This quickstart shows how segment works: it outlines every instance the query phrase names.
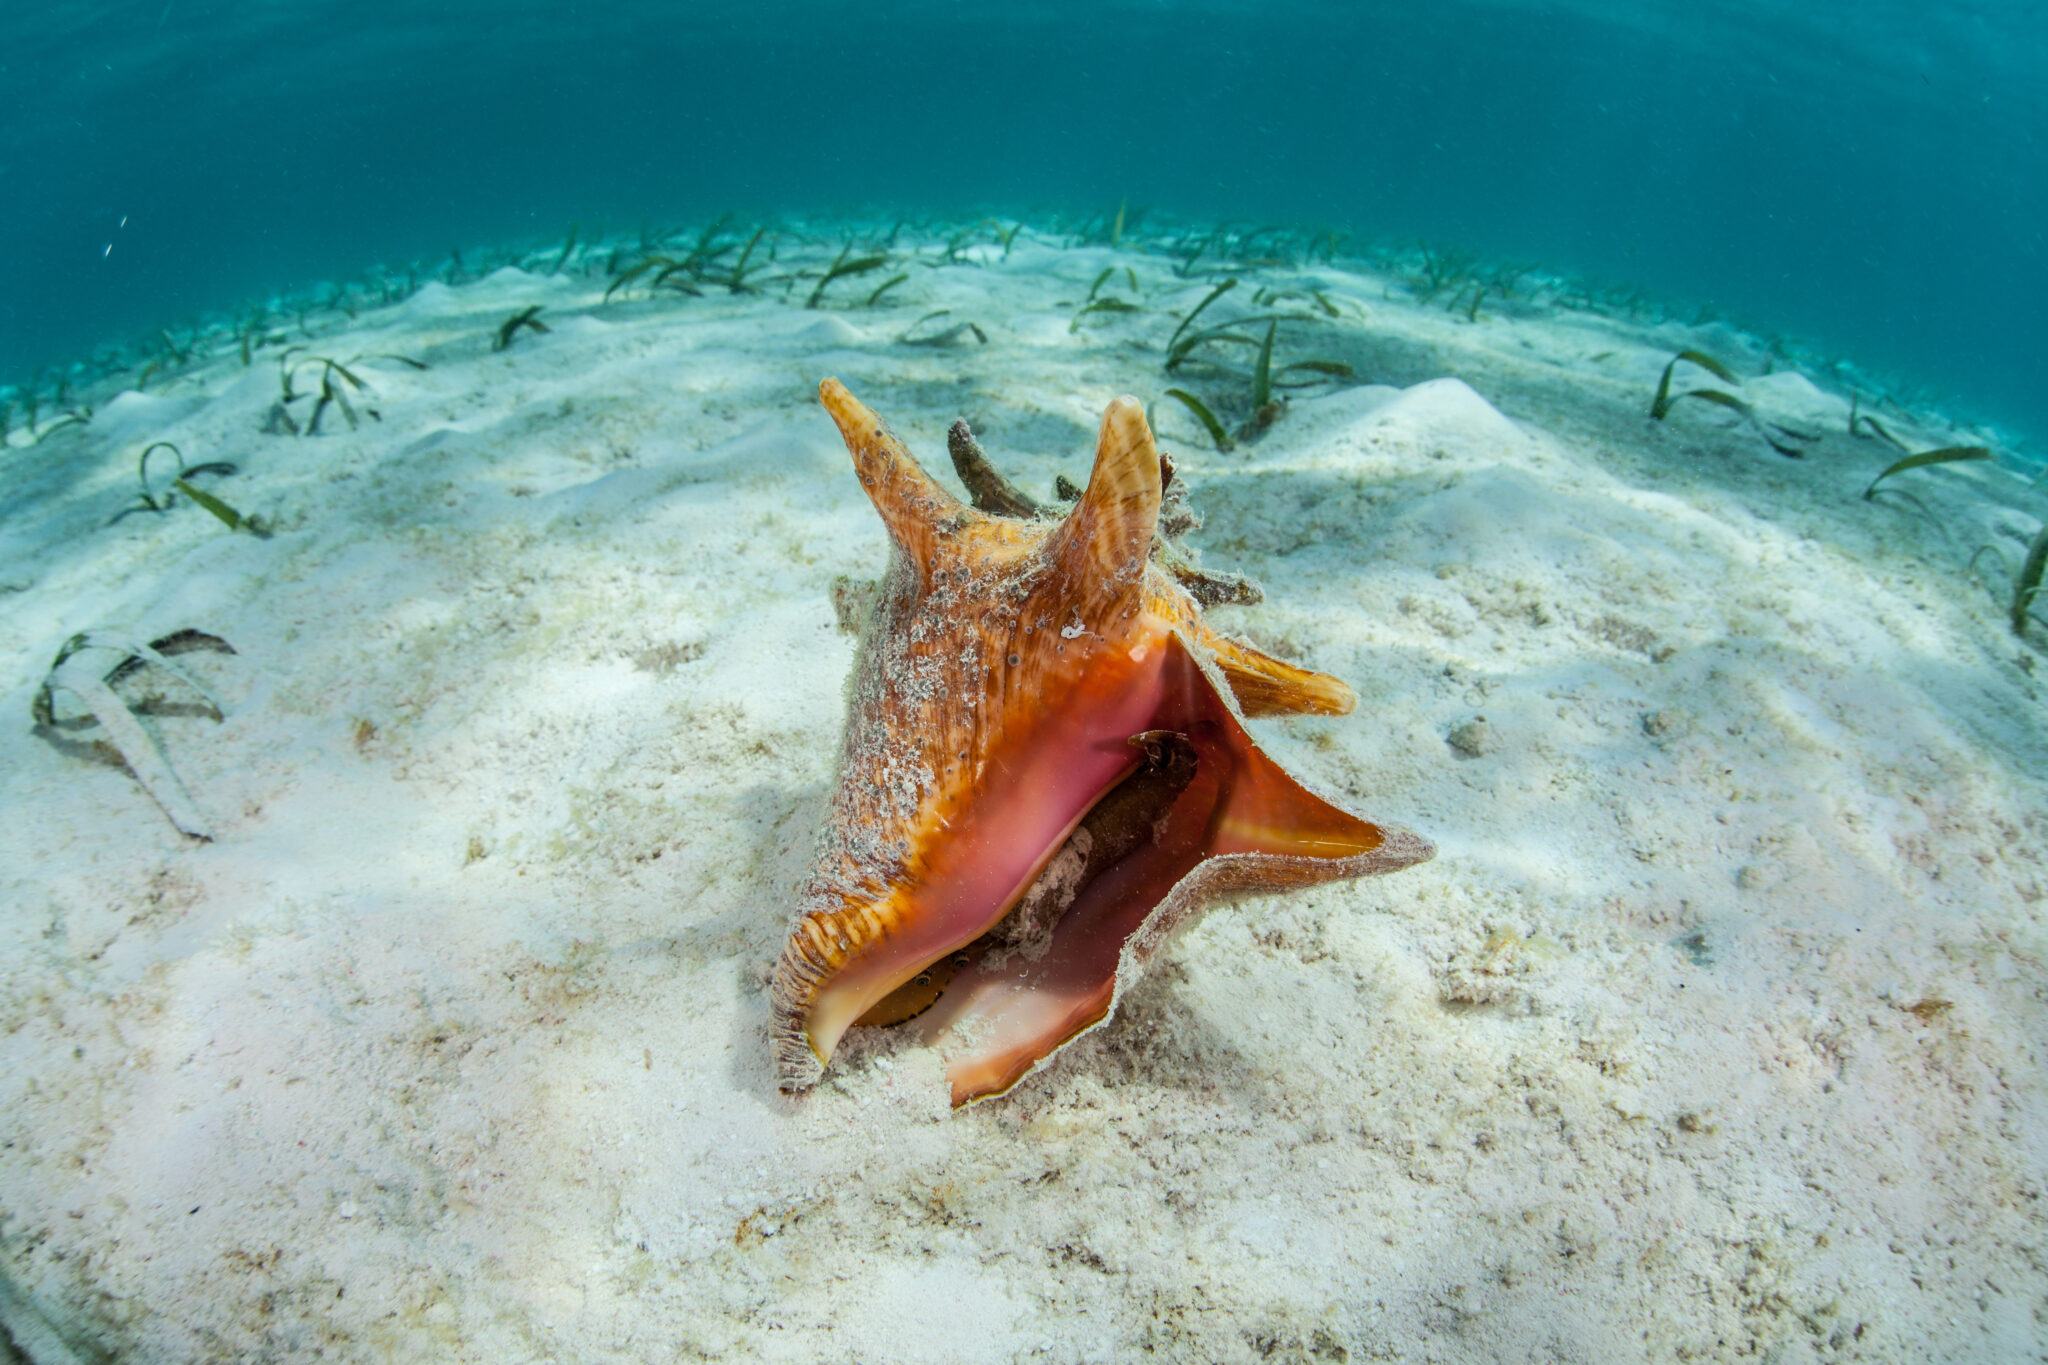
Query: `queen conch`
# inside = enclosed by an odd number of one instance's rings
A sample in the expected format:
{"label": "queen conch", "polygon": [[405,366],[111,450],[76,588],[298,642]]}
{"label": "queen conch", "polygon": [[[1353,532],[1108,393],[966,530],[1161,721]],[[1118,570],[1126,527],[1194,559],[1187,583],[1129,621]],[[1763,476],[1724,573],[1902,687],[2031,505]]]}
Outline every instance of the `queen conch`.
{"label": "queen conch", "polygon": [[[1146,962],[1178,927],[1212,902],[1401,869],[1431,858],[1433,845],[1410,831],[1343,811],[1284,772],[1246,732],[1245,716],[1350,713],[1356,697],[1339,679],[1290,665],[1208,626],[1200,604],[1245,584],[1195,571],[1161,525],[1162,506],[1180,494],[1135,398],[1117,397],[1105,410],[1089,484],[1061,519],[1042,514],[988,472],[972,507],[935,482],[880,420],[834,378],[819,388],[895,550],[859,652],[838,782],[821,848],[772,982],[772,1048],[783,1090],[812,1088],[851,1025],[911,1022],[944,1059],[955,1106],[1004,1092],[1068,1042],[1105,1021]],[[966,476],[979,453],[961,424],[954,456]]]}

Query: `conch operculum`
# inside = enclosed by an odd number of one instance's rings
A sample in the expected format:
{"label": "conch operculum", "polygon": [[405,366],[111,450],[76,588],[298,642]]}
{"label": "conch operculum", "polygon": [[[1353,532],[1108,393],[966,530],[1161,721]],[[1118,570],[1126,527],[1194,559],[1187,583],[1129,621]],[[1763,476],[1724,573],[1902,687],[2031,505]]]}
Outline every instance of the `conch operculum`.
{"label": "conch operculum", "polygon": [[962,503],[931,478],[880,420],[833,378],[819,388],[895,549],[858,658],[839,780],[822,847],[772,983],[772,1045],[783,1090],[810,1089],[851,1024],[916,1018],[924,1037],[943,1050],[955,1105],[1003,1092],[1067,1042],[1106,1020],[1142,965],[1179,926],[1212,901],[1401,869],[1432,857],[1431,843],[1407,830],[1350,814],[1308,791],[1261,751],[1242,725],[1244,715],[1348,714],[1356,699],[1340,680],[1290,665],[1209,628],[1195,599],[1154,552],[1164,488],[1162,461],[1137,400],[1120,396],[1105,411],[1090,483],[1063,520],[996,515]]}

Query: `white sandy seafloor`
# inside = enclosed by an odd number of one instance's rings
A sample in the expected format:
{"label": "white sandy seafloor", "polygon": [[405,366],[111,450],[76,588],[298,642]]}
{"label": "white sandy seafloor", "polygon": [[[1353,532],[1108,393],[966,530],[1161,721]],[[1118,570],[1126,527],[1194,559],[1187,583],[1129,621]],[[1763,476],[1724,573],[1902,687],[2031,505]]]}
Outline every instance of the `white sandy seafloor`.
{"label": "white sandy seafloor", "polygon": [[[603,271],[506,270],[354,317],[321,312],[289,339],[359,366],[381,418],[299,439],[261,430],[278,390],[274,344],[245,369],[230,340],[169,378],[103,384],[92,421],[5,452],[0,587],[0,1318],[32,1360],[921,1361],[2038,1361],[2048,1310],[2043,1146],[2048,777],[2039,646],[2010,632],[1993,543],[2015,567],[2048,506],[2012,460],[1902,474],[1875,503],[1859,493],[1895,451],[1847,434],[1848,395],[1781,369],[1729,328],[1636,324],[1523,299],[1455,312],[1364,266],[1242,267],[1245,284],[1320,288],[1343,316],[1282,325],[1277,359],[1342,358],[1373,382],[1300,389],[1265,437],[1224,455],[1169,401],[1158,417],[1203,513],[1205,563],[1259,578],[1269,600],[1214,619],[1357,687],[1355,716],[1254,723],[1262,743],[1313,785],[1437,840],[1437,860],[1398,875],[1217,909],[1169,949],[1117,1019],[1006,1097],[953,1114],[933,1056],[890,1034],[857,1039],[813,1095],[778,1095],[768,1061],[766,983],[829,791],[854,640],[835,626],[833,579],[879,575],[886,544],[814,389],[838,374],[937,469],[956,415],[1029,490],[1084,474],[1100,410],[1114,394],[1244,389],[1219,371],[1162,372],[1167,334],[1206,289],[1149,252],[1065,245],[1029,233],[946,264],[930,245],[873,309],[870,274],[803,308],[809,284],[601,303]],[[83,628],[219,633],[239,654],[183,656],[227,703],[218,725],[153,669],[122,683],[214,826],[214,843],[187,842],[87,729],[38,734],[30,701],[60,642]],[[1685,345],[1734,364],[1762,412],[1825,436],[1792,461],[1704,402],[1644,418],[1663,363]],[[191,502],[110,526],[153,439],[241,469],[206,486],[279,527],[271,540],[228,531]],[[1069,320],[1108,264],[1134,268],[1144,311]],[[1917,449],[1977,439],[1884,408],[1880,419]],[[898,340],[922,313],[983,327],[936,348]],[[529,303],[552,328],[492,351],[497,324]],[[829,262],[837,242],[788,242],[775,269]]]}

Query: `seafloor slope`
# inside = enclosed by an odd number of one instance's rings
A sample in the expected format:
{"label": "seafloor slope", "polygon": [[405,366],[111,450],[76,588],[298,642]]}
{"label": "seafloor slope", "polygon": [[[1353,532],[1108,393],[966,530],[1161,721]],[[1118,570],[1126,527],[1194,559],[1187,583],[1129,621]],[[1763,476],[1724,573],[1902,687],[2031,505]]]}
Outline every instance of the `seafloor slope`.
{"label": "seafloor slope", "polygon": [[[1208,287],[1148,253],[1024,236],[1010,247],[896,249],[908,278],[865,307],[879,271],[802,304],[833,248],[786,246],[765,293],[647,296],[652,270],[603,301],[604,274],[513,270],[290,331],[302,427],[330,356],[363,381],[305,437],[276,422],[282,341],[100,389],[93,419],[5,451],[0,593],[0,1317],[35,1359],[876,1360],[2020,1359],[2043,1332],[2044,778],[2038,641],[2014,638],[2000,596],[2045,511],[2040,493],[2000,463],[1915,471],[1859,499],[1892,447],[1847,433],[1849,406],[1728,329],[1623,322],[1521,296],[1466,307],[1364,266],[1250,266],[1198,324],[1281,310],[1274,362],[1341,361],[1358,377],[1298,389],[1262,437],[1221,453],[1175,399],[1157,417],[1204,513],[1207,562],[1261,579],[1268,604],[1213,612],[1224,626],[1352,682],[1363,702],[1352,718],[1257,723],[1262,742],[1313,783],[1438,840],[1438,860],[1398,876],[1218,910],[1169,952],[1117,1020],[1007,1098],[952,1115],[932,1057],[871,1035],[801,1102],[774,1091],[764,985],[829,787],[853,640],[836,626],[834,580],[877,575],[886,545],[813,389],[838,373],[936,466],[957,414],[1032,492],[1082,472],[1105,400],[1184,386],[1243,423],[1255,348],[1222,341],[1168,377],[1166,341]],[[32,728],[31,703],[57,645],[87,627],[217,633],[239,652],[181,656],[226,702],[218,725],[157,668],[122,681],[218,837],[189,844],[85,727]],[[1794,461],[1706,401],[1644,417],[1664,363],[1688,345],[1736,366],[1760,415],[1816,437]],[[193,479],[275,533],[231,532],[191,500],[106,523],[136,496],[136,456],[155,439],[240,470]],[[1976,441],[1886,408],[1880,424],[1916,449]],[[548,327],[493,347],[501,323],[533,304]],[[1094,287],[1137,308],[1075,314]]]}

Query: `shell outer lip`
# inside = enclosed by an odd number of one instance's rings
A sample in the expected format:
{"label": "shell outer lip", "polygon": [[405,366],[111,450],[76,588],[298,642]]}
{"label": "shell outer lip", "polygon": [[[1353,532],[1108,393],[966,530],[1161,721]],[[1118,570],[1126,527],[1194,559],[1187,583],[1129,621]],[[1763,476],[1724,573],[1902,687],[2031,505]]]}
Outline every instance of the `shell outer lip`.
{"label": "shell outer lip", "polygon": [[[1098,1015],[1043,1050],[1000,1086],[964,1094],[956,1082],[954,1106],[958,1108],[1008,1094],[1029,1077],[1051,1065],[1077,1041],[1109,1023],[1160,949],[1200,916],[1219,905],[1324,883],[1398,871],[1431,859],[1437,851],[1432,842],[1404,826],[1353,815],[1378,830],[1380,841],[1372,848],[1340,858],[1319,858],[1258,851],[1205,854],[1161,896],[1122,940],[1113,970],[1109,997]],[[1173,638],[1205,687],[1252,750],[1258,751],[1257,740],[1249,732],[1219,669],[1178,629]],[[1345,814],[1353,813],[1292,774],[1285,777],[1306,795]],[[926,1041],[936,1041],[937,1034],[927,1030]]]}

